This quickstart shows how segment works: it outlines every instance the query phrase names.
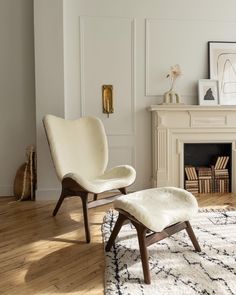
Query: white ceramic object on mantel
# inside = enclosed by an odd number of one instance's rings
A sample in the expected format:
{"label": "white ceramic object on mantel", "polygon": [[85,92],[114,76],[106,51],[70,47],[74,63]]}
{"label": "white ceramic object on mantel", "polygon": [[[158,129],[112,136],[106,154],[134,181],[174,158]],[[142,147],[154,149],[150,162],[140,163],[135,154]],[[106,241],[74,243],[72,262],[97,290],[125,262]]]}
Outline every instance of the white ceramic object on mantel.
{"label": "white ceramic object on mantel", "polygon": [[171,91],[168,91],[164,93],[164,97],[163,104],[183,104],[183,101],[182,103],[180,95],[173,91],[173,90],[169,90]]}
{"label": "white ceramic object on mantel", "polygon": [[163,104],[177,104],[181,103],[181,99],[179,95],[175,92],[173,90],[175,83],[176,79],[181,76],[182,73],[179,65],[177,63],[176,65],[171,67],[166,77],[169,78],[170,82],[170,90],[164,93],[164,97]]}

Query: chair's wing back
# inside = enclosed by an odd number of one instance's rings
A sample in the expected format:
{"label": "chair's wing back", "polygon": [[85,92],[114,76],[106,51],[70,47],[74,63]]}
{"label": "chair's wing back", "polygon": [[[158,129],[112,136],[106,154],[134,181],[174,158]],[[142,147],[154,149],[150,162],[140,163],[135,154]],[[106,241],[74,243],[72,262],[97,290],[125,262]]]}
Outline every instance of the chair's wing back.
{"label": "chair's wing back", "polygon": [[84,117],[77,120],[67,120],[51,115],[46,115],[43,120],[54,165],[59,179],[61,180],[66,173],[77,173],[87,179],[92,179],[104,173],[107,166],[108,158],[108,151],[107,140],[103,124],[98,118],[92,117]]}

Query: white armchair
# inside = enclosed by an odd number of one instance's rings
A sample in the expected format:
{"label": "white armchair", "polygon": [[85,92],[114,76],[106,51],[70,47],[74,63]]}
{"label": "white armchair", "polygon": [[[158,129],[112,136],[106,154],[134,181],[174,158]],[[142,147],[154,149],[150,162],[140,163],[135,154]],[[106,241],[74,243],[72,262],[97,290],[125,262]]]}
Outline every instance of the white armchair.
{"label": "white armchair", "polygon": [[43,120],[44,125],[52,157],[57,175],[62,184],[62,188],[61,195],[53,212],[53,216],[56,215],[64,199],[64,198],[77,195],[81,197],[83,208],[84,220],[86,237],[86,241],[90,243],[90,234],[88,216],[88,193],[94,193],[94,201],[96,201],[98,194],[109,190],[118,189],[121,193],[126,194],[126,187],[130,185],[135,181],[136,173],[133,167],[126,165],[118,166],[106,171],[108,160],[108,147],[107,140],[103,124],[98,118],[92,117],[84,117],[77,120],[67,120],[51,115],[46,115]]}

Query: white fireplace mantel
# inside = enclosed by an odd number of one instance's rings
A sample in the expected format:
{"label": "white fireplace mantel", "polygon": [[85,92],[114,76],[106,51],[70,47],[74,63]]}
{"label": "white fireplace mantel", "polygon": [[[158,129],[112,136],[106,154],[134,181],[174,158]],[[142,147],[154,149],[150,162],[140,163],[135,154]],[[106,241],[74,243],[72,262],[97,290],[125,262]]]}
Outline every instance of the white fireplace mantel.
{"label": "white fireplace mantel", "polygon": [[215,106],[179,105],[151,105],[148,110],[152,112],[152,150],[153,172],[153,187],[170,186],[184,187],[184,143],[232,143],[232,192],[236,193],[236,183],[235,179],[236,175],[236,106]]}

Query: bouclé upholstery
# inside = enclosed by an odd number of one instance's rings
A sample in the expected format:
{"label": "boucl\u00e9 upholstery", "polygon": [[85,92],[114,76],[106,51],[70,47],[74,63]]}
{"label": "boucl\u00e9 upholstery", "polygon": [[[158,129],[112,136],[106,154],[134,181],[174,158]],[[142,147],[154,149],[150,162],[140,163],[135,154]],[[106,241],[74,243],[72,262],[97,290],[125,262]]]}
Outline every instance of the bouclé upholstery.
{"label": "boucl\u00e9 upholstery", "polygon": [[165,187],[161,188],[156,188],[140,191],[123,196],[119,197],[114,203],[115,208],[124,210],[134,217],[149,229],[155,232],[159,232],[168,226],[169,226],[178,222],[181,222],[189,220],[198,212],[198,205],[196,200],[194,196],[189,192],[183,189],[172,187]]}

